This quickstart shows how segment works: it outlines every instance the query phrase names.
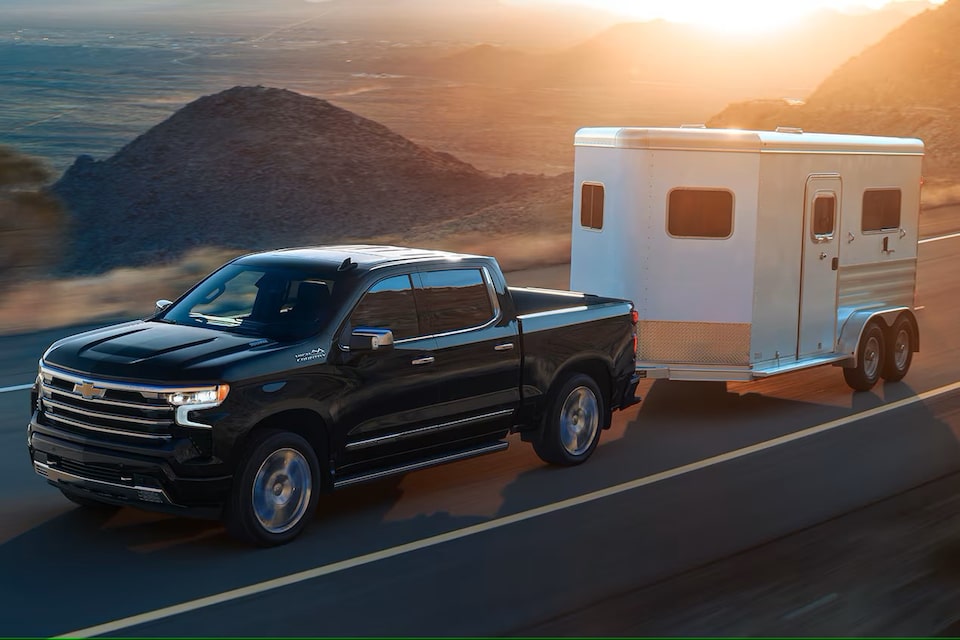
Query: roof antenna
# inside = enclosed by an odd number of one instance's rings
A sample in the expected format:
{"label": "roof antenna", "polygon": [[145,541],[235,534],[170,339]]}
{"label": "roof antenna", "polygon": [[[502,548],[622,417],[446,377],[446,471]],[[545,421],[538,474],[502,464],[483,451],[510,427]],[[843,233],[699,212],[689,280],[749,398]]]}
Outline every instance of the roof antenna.
{"label": "roof antenna", "polygon": [[349,257],[345,258],[338,268],[338,272],[348,271],[357,267],[357,263],[352,262],[351,258]]}

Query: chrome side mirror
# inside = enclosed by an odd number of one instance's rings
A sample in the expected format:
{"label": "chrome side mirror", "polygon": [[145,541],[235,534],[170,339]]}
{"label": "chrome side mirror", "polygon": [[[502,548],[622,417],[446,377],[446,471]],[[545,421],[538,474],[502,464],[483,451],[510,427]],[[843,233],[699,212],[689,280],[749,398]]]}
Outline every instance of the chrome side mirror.
{"label": "chrome side mirror", "polygon": [[351,352],[392,349],[394,341],[392,331],[389,329],[364,327],[358,327],[353,330],[351,334],[349,346]]}
{"label": "chrome side mirror", "polygon": [[156,312],[162,311],[171,305],[172,301],[164,299],[160,299],[155,302]]}

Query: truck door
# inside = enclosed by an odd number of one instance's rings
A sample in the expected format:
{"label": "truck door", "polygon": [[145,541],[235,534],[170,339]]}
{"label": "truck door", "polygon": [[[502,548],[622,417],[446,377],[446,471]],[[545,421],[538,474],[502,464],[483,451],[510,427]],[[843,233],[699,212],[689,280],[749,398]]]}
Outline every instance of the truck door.
{"label": "truck door", "polygon": [[422,321],[438,341],[434,365],[439,374],[436,391],[445,417],[440,427],[448,433],[447,438],[466,439],[501,434],[511,425],[514,412],[519,405],[520,348],[516,318],[505,318],[498,302],[490,275],[484,267],[463,265],[455,268],[425,269],[420,272],[420,286],[416,289],[418,310]]}
{"label": "truck door", "polygon": [[349,382],[335,417],[347,430],[344,436],[345,454],[339,462],[341,468],[374,460],[385,460],[416,447],[415,437],[408,437],[413,430],[437,423],[441,415],[436,390],[439,375],[432,363],[436,346],[436,339],[422,331],[419,324],[410,274],[400,274],[384,278],[370,286],[351,313],[341,332],[340,345],[348,344],[350,331],[357,327],[386,328],[393,330],[394,341],[393,348],[353,353],[339,346],[340,365],[338,375]]}
{"label": "truck door", "polygon": [[838,174],[821,174],[808,176],[805,192],[799,316],[797,353],[799,357],[830,353],[836,349],[837,309],[837,289],[840,235],[839,229],[842,183]]}

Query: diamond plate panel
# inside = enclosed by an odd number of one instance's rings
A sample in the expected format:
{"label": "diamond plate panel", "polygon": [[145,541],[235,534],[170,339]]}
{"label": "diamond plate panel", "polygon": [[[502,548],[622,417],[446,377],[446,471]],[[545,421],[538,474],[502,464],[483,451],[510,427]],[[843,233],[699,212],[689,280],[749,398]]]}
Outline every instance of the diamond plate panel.
{"label": "diamond plate panel", "polygon": [[638,327],[639,339],[638,360],[645,361],[686,364],[737,365],[750,364],[751,323],[682,322],[641,320]]}

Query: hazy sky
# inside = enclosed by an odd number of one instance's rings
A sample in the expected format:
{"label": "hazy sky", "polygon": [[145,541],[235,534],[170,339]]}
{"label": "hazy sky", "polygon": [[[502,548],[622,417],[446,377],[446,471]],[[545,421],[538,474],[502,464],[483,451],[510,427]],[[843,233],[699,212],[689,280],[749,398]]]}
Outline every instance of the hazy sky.
{"label": "hazy sky", "polygon": [[[829,8],[847,11],[858,11],[881,8],[885,5],[910,0],[505,0],[511,4],[524,4],[559,3],[594,7],[621,14],[632,19],[647,20],[660,18],[673,21],[694,23],[731,31],[753,31],[787,23],[805,14],[821,8]],[[942,3],[946,0],[926,0],[933,7]]]}

